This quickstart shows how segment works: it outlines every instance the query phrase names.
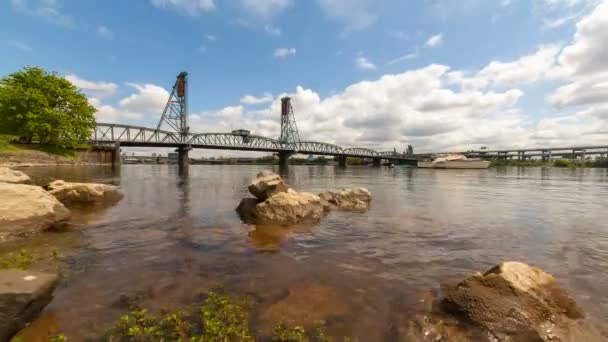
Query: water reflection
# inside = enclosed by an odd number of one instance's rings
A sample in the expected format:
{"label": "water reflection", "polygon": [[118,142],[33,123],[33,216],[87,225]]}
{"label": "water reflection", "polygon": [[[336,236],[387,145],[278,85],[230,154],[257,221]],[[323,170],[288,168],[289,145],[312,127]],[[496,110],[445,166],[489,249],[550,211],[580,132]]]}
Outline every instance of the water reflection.
{"label": "water reflection", "polygon": [[[608,222],[604,219],[608,204],[608,172],[600,169],[505,168],[482,170],[427,170],[400,166],[393,169],[367,167],[291,166],[284,177],[296,190],[317,193],[325,190],[361,186],[369,188],[374,198],[367,213],[333,212],[319,224],[296,227],[257,227],[242,223],[234,210],[241,199],[248,196],[247,185],[264,166],[214,166],[192,165],[188,177],[180,177],[176,165],[124,165],[119,178],[108,168],[65,167],[27,170],[39,184],[55,179],[102,182],[119,184],[126,197],[117,205],[97,212],[76,211],[71,231],[65,234],[43,235],[23,243],[46,254],[40,244],[76,247],[76,252],[67,254],[64,272],[70,276],[64,279],[48,309],[61,329],[75,340],[83,340],[108,327],[126,308],[119,305],[121,294],[138,297],[142,305],[153,309],[187,307],[197,291],[222,284],[230,293],[247,294],[255,298],[254,324],[262,328],[272,323],[270,312],[283,312],[287,303],[298,303],[292,319],[314,317],[315,306],[306,291],[340,301],[346,310],[327,314],[330,331],[357,336],[364,341],[393,340],[399,335],[400,323],[416,314],[418,303],[443,282],[462,278],[471,272],[483,270],[502,260],[521,260],[538,266],[555,275],[589,313],[600,319],[608,320],[608,247]],[[0,246],[4,250],[23,246]]]}

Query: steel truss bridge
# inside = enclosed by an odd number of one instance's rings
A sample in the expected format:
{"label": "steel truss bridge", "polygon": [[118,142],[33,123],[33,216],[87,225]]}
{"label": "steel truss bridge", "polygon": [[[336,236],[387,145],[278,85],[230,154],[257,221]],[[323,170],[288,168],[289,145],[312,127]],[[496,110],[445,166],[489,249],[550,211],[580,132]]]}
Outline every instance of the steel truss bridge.
{"label": "steel truss bridge", "polygon": [[[298,154],[335,156],[342,164],[349,157],[370,158],[377,162],[383,159],[416,165],[416,159],[394,151],[382,152],[367,148],[344,148],[330,143],[301,141],[299,135],[292,106],[289,97],[282,98],[281,115],[281,136],[276,139],[251,134],[247,131],[240,130],[229,133],[190,133],[187,121],[187,73],[183,72],[178,75],[169,99],[157,127],[153,128],[107,123],[97,123],[90,139],[91,143],[97,145],[111,145],[129,147],[172,147],[177,148],[180,155],[180,166],[183,160],[187,164],[187,151],[192,148],[248,151],[271,152],[279,154],[280,164],[286,164],[290,155]],[[161,129],[164,125],[168,129]]]}

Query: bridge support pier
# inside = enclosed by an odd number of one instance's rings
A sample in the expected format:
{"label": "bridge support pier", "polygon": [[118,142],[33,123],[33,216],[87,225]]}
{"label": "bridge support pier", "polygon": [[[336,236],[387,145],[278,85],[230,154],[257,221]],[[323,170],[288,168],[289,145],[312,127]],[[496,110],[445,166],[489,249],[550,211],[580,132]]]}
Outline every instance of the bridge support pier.
{"label": "bridge support pier", "polygon": [[178,155],[178,164],[179,174],[184,176],[188,175],[189,165],[189,153],[188,153],[191,148],[190,146],[181,146],[177,149]]}
{"label": "bridge support pier", "polygon": [[288,161],[290,157],[291,157],[293,153],[289,152],[280,152],[278,153],[279,159],[279,169],[283,171],[288,169]]}
{"label": "bridge support pier", "polygon": [[380,158],[373,158],[373,166],[377,166],[377,167],[381,166],[382,159]]}
{"label": "bridge support pier", "polygon": [[345,156],[336,156],[335,159],[337,160],[338,164],[339,167],[344,168],[346,167],[347,163],[347,157]]}
{"label": "bridge support pier", "polygon": [[114,148],[114,150],[112,152],[112,168],[115,169],[119,169],[121,165],[121,153],[120,142],[116,142]]}

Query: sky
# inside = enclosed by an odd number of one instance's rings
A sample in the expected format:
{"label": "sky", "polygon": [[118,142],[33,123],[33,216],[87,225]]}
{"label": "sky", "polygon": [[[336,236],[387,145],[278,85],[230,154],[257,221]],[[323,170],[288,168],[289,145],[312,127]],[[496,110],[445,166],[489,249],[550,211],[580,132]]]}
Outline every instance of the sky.
{"label": "sky", "polygon": [[192,132],[203,133],[248,129],[254,134],[278,138],[280,127],[280,97],[290,96],[302,141],[321,141],[347,147],[366,147],[378,150],[404,150],[409,143],[417,152],[495,148],[607,144],[608,127],[608,0],[160,0],[100,1],[57,0],[0,0],[0,77],[28,66],[39,66],[65,77],[80,89],[97,109],[97,121],[156,127],[176,76],[182,71],[189,72],[189,121]]}

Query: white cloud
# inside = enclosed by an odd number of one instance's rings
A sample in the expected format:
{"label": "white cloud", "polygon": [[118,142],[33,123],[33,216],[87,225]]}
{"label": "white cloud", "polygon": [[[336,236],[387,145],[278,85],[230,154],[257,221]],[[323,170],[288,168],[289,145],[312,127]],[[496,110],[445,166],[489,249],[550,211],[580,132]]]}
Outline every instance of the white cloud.
{"label": "white cloud", "polygon": [[150,112],[157,112],[159,117],[170,95],[167,90],[159,86],[151,84],[147,84],[127,83],[127,85],[135,89],[138,92],[120,100],[119,105],[123,108],[131,111],[147,113]]}
{"label": "white cloud", "polygon": [[372,0],[316,0],[320,7],[327,17],[344,25],[345,27],[343,35],[362,30],[373,24],[376,20],[377,16],[374,12],[374,8],[376,8],[376,3]]}
{"label": "white cloud", "polygon": [[280,36],[281,34],[281,29],[278,27],[271,25],[266,25],[265,28],[264,28],[267,33],[273,36]]}
{"label": "white cloud", "polygon": [[357,67],[362,70],[375,70],[377,69],[376,65],[371,62],[364,57],[359,57],[355,59],[355,62]]}
{"label": "white cloud", "polygon": [[158,8],[167,9],[171,9],[176,11],[180,13],[192,16],[198,16],[203,12],[207,12],[211,11],[215,9],[215,5],[214,0],[150,0],[152,5]]}
{"label": "white cloud", "polygon": [[79,77],[73,74],[65,75],[65,78],[78,88],[83,90],[86,93],[96,98],[100,98],[111,95],[115,93],[118,87],[115,83],[109,82],[98,82],[86,80]]}
{"label": "white cloud", "polygon": [[292,6],[294,0],[240,0],[240,8],[245,12],[251,17],[262,20],[266,20],[271,18],[281,12]]}
{"label": "white cloud", "polygon": [[435,47],[441,45],[443,41],[443,34],[439,33],[428,38],[428,39],[425,44],[426,46],[431,47]]}
{"label": "white cloud", "polygon": [[112,40],[114,36],[113,32],[107,27],[103,25],[101,25],[97,27],[96,31],[99,37],[104,38],[102,39]]}
{"label": "white cloud", "polygon": [[17,12],[41,18],[52,24],[68,28],[75,28],[75,21],[71,16],[63,14],[61,10],[61,0],[9,0],[12,7]]}
{"label": "white cloud", "polygon": [[33,51],[32,47],[26,43],[14,40],[9,40],[5,42],[10,46],[12,47],[25,52],[29,52]]}
{"label": "white cloud", "polygon": [[388,62],[387,65],[392,65],[403,62],[409,60],[416,59],[417,57],[417,52],[412,52],[414,53],[409,53],[402,56],[396,58]]}
{"label": "white cloud", "polygon": [[[159,119],[169,97],[169,92],[162,87],[151,84],[145,84],[127,83],[128,86],[135,90],[135,93],[123,98],[114,106],[109,104],[103,103],[99,96],[89,96],[89,101],[97,110],[96,117],[98,121],[110,123],[129,123],[149,126],[156,123]],[[81,80],[76,77],[77,82],[85,87],[94,90],[99,90],[103,96],[103,91],[110,92],[116,85],[112,83],[99,82],[99,83]]]}
{"label": "white cloud", "polygon": [[217,35],[209,34],[208,34],[205,36],[207,40],[213,42],[218,40],[218,39]]}
{"label": "white cloud", "polygon": [[240,102],[246,104],[252,105],[253,104],[259,104],[263,103],[272,102],[274,98],[272,94],[268,93],[266,93],[261,97],[256,97],[252,95],[246,95],[241,98]]}
{"label": "white cloud", "polygon": [[274,51],[274,57],[279,58],[285,58],[291,56],[295,56],[296,54],[296,49],[294,48],[279,48]]}

